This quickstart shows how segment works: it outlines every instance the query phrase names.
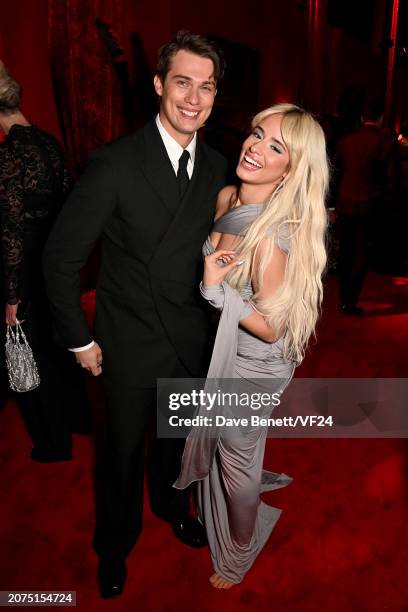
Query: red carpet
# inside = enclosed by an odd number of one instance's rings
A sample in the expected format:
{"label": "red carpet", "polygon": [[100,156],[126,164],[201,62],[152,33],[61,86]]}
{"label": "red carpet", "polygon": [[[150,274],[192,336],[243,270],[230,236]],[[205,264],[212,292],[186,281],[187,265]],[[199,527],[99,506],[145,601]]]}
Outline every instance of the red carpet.
{"label": "red carpet", "polygon": [[[96,560],[91,548],[93,517],[92,471],[93,467],[93,440],[78,435],[75,441],[75,459],[68,464],[40,465],[29,460],[30,443],[14,405],[10,402],[0,416],[1,450],[0,590],[76,590],[79,610],[139,610],[145,612],[208,612],[221,607],[224,612],[245,610],[359,612],[399,611],[408,610],[407,495],[406,482],[408,454],[406,440],[269,440],[265,466],[291,475],[295,480],[289,487],[267,494],[267,500],[284,510],[270,540],[243,584],[227,592],[214,590],[208,583],[211,568],[208,551],[188,549],[174,538],[169,527],[154,517],[146,506],[144,531],[128,562],[129,577],[124,595],[115,601],[102,601],[98,596],[95,578]],[[336,280],[331,278],[327,292],[324,313],[318,332],[318,341],[299,370],[297,376],[342,377],[406,377],[408,334],[408,279],[394,279],[372,275],[368,280],[362,305],[369,311],[364,318],[345,317],[336,312]],[[91,381],[93,398],[99,396],[95,381]]]}

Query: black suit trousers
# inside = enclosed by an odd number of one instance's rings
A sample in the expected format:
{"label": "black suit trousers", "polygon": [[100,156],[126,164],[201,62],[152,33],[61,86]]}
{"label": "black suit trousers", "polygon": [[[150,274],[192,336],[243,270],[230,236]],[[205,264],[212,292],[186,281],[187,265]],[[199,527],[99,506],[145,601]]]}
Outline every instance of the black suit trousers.
{"label": "black suit trousers", "polygon": [[[98,556],[114,559],[126,558],[142,531],[143,511],[144,467],[147,459],[147,470],[149,494],[152,511],[160,518],[171,522],[183,519],[189,513],[189,490],[180,491],[172,487],[180,471],[182,454],[184,447],[185,439],[164,439],[156,437],[156,388],[144,388],[120,385],[105,378],[104,383],[107,401],[107,420],[106,437],[101,454],[101,459],[97,462],[96,485],[96,526],[94,540],[94,548]],[[180,366],[175,376],[182,377],[191,376]]]}

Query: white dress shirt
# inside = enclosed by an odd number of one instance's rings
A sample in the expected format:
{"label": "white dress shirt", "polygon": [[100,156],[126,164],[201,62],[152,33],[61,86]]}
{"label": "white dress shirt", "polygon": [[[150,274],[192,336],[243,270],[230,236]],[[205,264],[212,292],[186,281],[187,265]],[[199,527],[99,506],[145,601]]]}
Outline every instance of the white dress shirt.
{"label": "white dress shirt", "polygon": [[[159,132],[176,175],[178,171],[179,160],[184,150],[182,146],[169,134],[163,126],[160,120],[159,113],[156,117],[156,124]],[[190,155],[187,165],[187,172],[190,179],[191,179],[194,167],[197,138],[197,133],[195,133],[193,138],[190,143],[186,148]]]}
{"label": "white dress shirt", "polygon": [[[163,126],[160,120],[159,114],[156,115],[156,124],[167,153],[176,175],[178,171],[179,160],[184,150],[181,146],[166,130]],[[187,172],[190,179],[191,179],[194,167],[197,138],[197,133],[195,133],[193,138],[186,148],[190,155],[187,165]],[[72,352],[81,352],[87,350],[96,344],[92,340],[88,345],[76,348],[69,348],[68,350]]]}

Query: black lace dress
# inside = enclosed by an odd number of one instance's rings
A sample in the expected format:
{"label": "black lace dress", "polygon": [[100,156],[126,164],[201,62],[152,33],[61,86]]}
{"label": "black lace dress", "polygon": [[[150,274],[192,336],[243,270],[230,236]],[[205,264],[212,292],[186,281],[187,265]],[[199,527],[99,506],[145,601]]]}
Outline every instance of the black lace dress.
{"label": "black lace dress", "polygon": [[18,318],[26,320],[23,327],[31,345],[38,365],[41,381],[39,389],[17,396],[28,429],[36,449],[40,448],[48,455],[69,456],[71,452],[71,433],[64,414],[64,396],[68,388],[73,385],[75,392],[74,398],[68,389],[68,401],[77,401],[84,408],[82,383],[72,371],[72,357],[54,345],[52,333],[52,324],[42,274],[42,251],[49,232],[71,186],[72,180],[66,167],[63,150],[54,137],[35,126],[13,125],[0,148],[0,234],[1,260],[0,265],[2,313],[1,317],[4,335],[4,304],[19,304]]}
{"label": "black lace dress", "polygon": [[10,304],[15,304],[19,301],[28,301],[32,292],[39,288],[37,284],[29,281],[32,271],[37,281],[40,275],[41,265],[37,266],[39,251],[71,185],[71,178],[66,168],[63,152],[59,144],[52,136],[33,126],[14,125],[0,147],[0,191],[1,241],[4,276],[3,284],[5,301]]}

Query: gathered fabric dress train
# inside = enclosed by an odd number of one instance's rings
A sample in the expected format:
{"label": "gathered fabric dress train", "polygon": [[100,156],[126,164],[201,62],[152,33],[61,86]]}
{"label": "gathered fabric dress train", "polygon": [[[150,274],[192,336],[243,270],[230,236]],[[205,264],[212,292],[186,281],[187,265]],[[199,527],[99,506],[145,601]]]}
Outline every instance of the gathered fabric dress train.
{"label": "gathered fabric dress train", "polygon": [[[198,489],[198,515],[206,529],[213,566],[217,574],[234,583],[241,582],[269,537],[281,513],[279,509],[270,506],[260,500],[260,493],[287,486],[293,480],[289,476],[262,470],[268,427],[264,426],[249,425],[235,437],[230,435],[224,436],[210,428],[198,427],[192,429],[186,441],[180,474],[174,486],[178,488],[184,488],[196,480]],[[236,379],[237,387],[245,388],[251,392],[265,391],[281,395],[292,378],[296,364],[292,361],[285,359],[283,352],[283,337],[272,343],[266,342],[252,335],[239,326],[239,321],[253,312],[249,300],[253,294],[250,281],[238,292],[225,282],[219,286],[207,287],[201,286],[201,293],[210,303],[221,311],[211,362],[206,382],[206,389],[215,389],[226,380]],[[263,210],[264,204],[240,205],[230,210],[214,223],[213,232],[243,236],[251,224]],[[283,252],[289,253],[289,238],[283,230],[275,239],[275,243]],[[274,407],[270,405],[257,410],[257,415],[262,418],[270,417]],[[203,247],[204,256],[215,251],[212,244],[208,238]],[[199,411],[203,416],[207,414],[205,406],[200,406]]]}

